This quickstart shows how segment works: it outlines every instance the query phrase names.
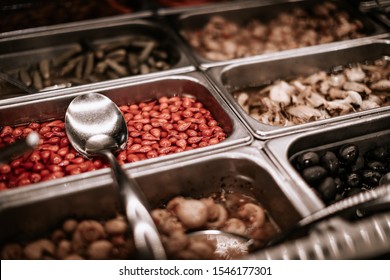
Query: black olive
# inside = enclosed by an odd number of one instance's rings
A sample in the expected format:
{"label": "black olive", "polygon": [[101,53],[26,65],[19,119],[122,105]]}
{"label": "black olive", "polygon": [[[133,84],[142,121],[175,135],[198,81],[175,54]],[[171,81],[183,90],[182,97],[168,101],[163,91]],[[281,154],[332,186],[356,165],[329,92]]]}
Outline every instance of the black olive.
{"label": "black olive", "polygon": [[372,150],[371,150],[366,153],[367,157],[367,158],[381,161],[385,161],[389,156],[389,152],[387,148],[385,147],[377,147]]}
{"label": "black olive", "polygon": [[370,187],[374,187],[378,185],[380,180],[382,176],[382,174],[376,171],[370,170],[363,170],[361,173],[362,181]]}
{"label": "black olive", "polygon": [[326,203],[328,203],[335,199],[336,195],[336,185],[333,178],[331,177],[327,177],[318,185],[317,189],[320,195]]}
{"label": "black olive", "polygon": [[345,191],[346,187],[345,183],[338,177],[334,178],[334,181],[336,188],[337,193],[341,194]]}
{"label": "black olive", "polygon": [[356,160],[354,164],[351,166],[351,170],[352,172],[356,172],[363,169],[365,165],[365,161],[363,156],[359,156]]}
{"label": "black olive", "polygon": [[382,177],[379,182],[380,185],[385,185],[390,184],[390,172],[386,174],[382,176]]}
{"label": "black olive", "polygon": [[320,160],[320,158],[318,154],[314,152],[308,151],[310,152],[306,152],[300,155],[297,160],[298,166],[299,169],[302,170],[309,167],[314,166],[319,164]]}
{"label": "black olive", "polygon": [[334,175],[339,171],[339,167],[340,165],[339,161],[337,157],[333,152],[329,151],[327,151],[321,158],[321,160],[322,166],[326,168],[329,172],[329,174]]}
{"label": "black olive", "polygon": [[381,162],[376,160],[371,160],[373,161],[368,161],[366,165],[368,169],[370,169],[374,171],[376,171],[383,174],[387,173],[388,170],[387,169],[385,165]]}
{"label": "black olive", "polygon": [[354,172],[347,175],[346,180],[347,185],[353,188],[357,188],[360,187],[361,183],[361,179],[359,175],[356,173]]}
{"label": "black olive", "polygon": [[353,188],[349,189],[345,194],[345,198],[346,197],[352,196],[361,192],[363,190],[359,188]]}
{"label": "black olive", "polygon": [[339,151],[339,156],[340,160],[348,164],[352,164],[355,162],[359,155],[359,150],[357,146],[352,144],[348,144],[341,147]]}
{"label": "black olive", "polygon": [[327,174],[327,170],[324,168],[320,166],[313,166],[307,168],[302,171],[302,175],[304,179],[305,179],[307,183],[312,184],[316,183],[323,179]]}

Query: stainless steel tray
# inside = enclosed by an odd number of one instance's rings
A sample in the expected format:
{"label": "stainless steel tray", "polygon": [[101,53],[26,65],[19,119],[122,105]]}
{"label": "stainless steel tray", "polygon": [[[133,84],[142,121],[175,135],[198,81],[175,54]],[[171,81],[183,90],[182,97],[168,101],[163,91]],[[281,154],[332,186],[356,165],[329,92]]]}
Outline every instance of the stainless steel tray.
{"label": "stainless steel tray", "polygon": [[[191,72],[191,73],[180,75],[170,75],[163,77],[140,81],[128,84],[118,84],[102,87],[99,91],[110,98],[119,105],[150,100],[158,98],[162,96],[172,96],[185,94],[194,96],[199,101],[203,103],[210,111],[227,135],[226,139],[218,144],[183,152],[132,163],[125,166],[146,166],[156,162],[160,162],[169,163],[181,157],[202,154],[249,144],[253,139],[249,133],[231,111],[229,107],[215,91],[201,72]],[[19,125],[50,120],[51,119],[63,119],[69,103],[77,96],[91,91],[75,92],[64,95],[57,95],[53,94],[46,98],[42,99],[38,99],[6,105],[0,105],[0,125]],[[44,188],[49,185],[53,185],[51,182],[43,182],[27,187],[14,189],[0,193],[0,197],[9,192],[21,192],[31,187],[40,186]],[[66,177],[53,184],[55,185],[68,185],[68,180]],[[92,175],[88,174],[80,174],[73,177],[86,178]]]}
{"label": "stainless steel tray", "polygon": [[337,147],[347,143],[353,143],[359,146],[359,148],[363,153],[373,148],[377,145],[382,145],[389,144],[390,125],[389,127],[390,113],[379,113],[367,116],[354,121],[343,121],[334,126],[325,127],[320,130],[294,134],[270,140],[265,143],[265,149],[267,153],[278,167],[284,170],[294,182],[302,187],[309,187],[297,170],[293,166],[291,162],[298,154],[308,150],[317,151],[322,151]]}
{"label": "stainless steel tray", "polygon": [[[96,14],[88,19],[71,21],[67,20],[62,23],[47,25],[36,23],[31,24],[34,27],[26,28],[19,26],[14,28],[10,28],[6,31],[0,32],[0,38],[6,38],[44,31],[52,31],[64,28],[78,27],[82,25],[99,25],[103,23],[110,23],[114,21],[121,21],[125,20],[134,19],[147,18],[152,16],[153,12],[150,8],[147,1],[132,1],[134,2],[128,6],[133,8],[133,12],[128,14],[119,12],[119,10],[115,15],[103,17],[97,17]],[[18,13],[22,9],[30,9],[25,7],[35,1],[24,1],[27,2],[24,6],[22,2],[19,7],[16,5],[12,6],[12,1],[5,1],[1,4],[0,8],[3,9],[3,7],[11,6],[11,13]],[[7,9],[4,9],[3,13],[7,13]]]}
{"label": "stainless steel tray", "polygon": [[[263,22],[267,22],[278,14],[284,11],[289,11],[295,7],[309,7],[314,4],[318,3],[318,1],[302,0],[294,0],[292,1],[280,0],[274,1],[246,1],[202,9],[197,10],[193,12],[184,12],[172,18],[175,28],[181,33],[186,30],[194,30],[202,28],[209,20],[212,16],[219,15],[224,17],[240,25],[251,19],[258,19]],[[357,7],[350,5],[344,1],[331,1],[354,17],[362,21],[364,26],[363,32],[368,37],[373,37],[388,33],[389,29],[373,20],[369,17],[359,11]],[[194,57],[200,66],[205,69],[215,66],[241,60],[236,59],[218,62],[206,58],[202,56],[195,50],[191,47],[185,38],[183,38],[187,45],[192,51]],[[259,56],[273,56],[273,52],[268,54],[259,54]]]}
{"label": "stainless steel tray", "polygon": [[[152,20],[128,20],[104,22],[99,24],[76,26],[31,34],[27,34],[8,38],[0,39],[0,62],[2,71],[9,73],[21,67],[39,63],[43,59],[50,59],[56,57],[64,52],[68,50],[84,44],[93,49],[97,46],[108,43],[110,44],[116,40],[125,40],[134,36],[141,36],[155,40],[161,44],[170,56],[170,69],[158,71],[147,74],[138,74],[114,80],[127,81],[141,78],[158,76],[162,73],[168,73],[172,74],[177,73],[187,72],[195,69],[184,51],[182,45],[175,34],[164,24],[153,21]],[[103,84],[111,82],[112,80],[97,82],[73,86],[79,90],[84,90],[91,85],[96,88]],[[10,98],[7,102],[15,103],[26,98],[26,94],[22,92],[20,94],[21,98],[16,97]],[[43,91],[39,91],[33,96],[44,96],[53,91],[58,89],[54,89]],[[69,89],[65,87],[65,91]]]}
{"label": "stainless steel tray", "polygon": [[[196,197],[205,196],[223,189],[227,191],[232,190],[253,196],[263,205],[275,222],[282,230],[288,227],[307,214],[318,209],[316,202],[302,196],[296,196],[296,186],[285,180],[273,166],[263,152],[253,147],[241,147],[229,151],[210,154],[203,157],[190,160],[180,160],[174,163],[160,167],[151,166],[136,170],[129,168],[127,172],[135,178],[144,192],[152,208],[161,206],[164,202],[177,195]],[[0,223],[8,225],[0,232],[0,244],[8,240],[25,239],[37,236],[54,227],[70,216],[74,218],[85,218],[90,217],[102,219],[115,212],[116,206],[115,197],[112,186],[112,180],[108,172],[85,179],[76,180],[69,185],[59,185],[54,188],[29,189],[24,193],[11,194],[6,197],[0,197],[2,207],[0,209]]]}
{"label": "stainless steel tray", "polygon": [[247,126],[254,136],[259,139],[269,139],[296,132],[301,132],[311,130],[316,130],[320,127],[328,126],[344,120],[362,118],[378,112],[388,112],[390,108],[388,107],[377,108],[336,117],[286,127],[266,125],[248,115],[234,99],[232,93],[233,91],[250,86],[258,86],[266,84],[270,81],[275,81],[279,79],[289,79],[300,76],[308,76],[321,70],[328,72],[334,67],[345,65],[357,62],[371,61],[390,54],[390,41],[379,39],[367,39],[330,45],[307,48],[286,52],[275,57],[266,57],[255,59],[249,59],[243,62],[231,64],[227,66],[219,66],[208,69],[207,73],[223,96]]}

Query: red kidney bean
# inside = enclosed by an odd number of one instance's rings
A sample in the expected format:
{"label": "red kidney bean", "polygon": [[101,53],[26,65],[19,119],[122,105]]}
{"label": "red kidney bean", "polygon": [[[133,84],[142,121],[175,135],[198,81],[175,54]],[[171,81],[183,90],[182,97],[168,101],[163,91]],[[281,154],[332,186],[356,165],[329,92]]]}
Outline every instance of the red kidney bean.
{"label": "red kidney bean", "polygon": [[160,146],[163,147],[168,147],[172,145],[171,141],[167,140],[169,139],[163,138],[165,139],[161,139],[159,143]]}
{"label": "red kidney bean", "polygon": [[142,146],[139,144],[135,144],[131,146],[127,151],[130,153],[135,153],[139,151],[139,150]]}
{"label": "red kidney bean", "polygon": [[11,166],[8,164],[1,164],[0,167],[0,173],[2,174],[6,174],[11,172]]}
{"label": "red kidney bean", "polygon": [[36,162],[33,167],[33,170],[37,172],[40,171],[44,170],[45,169],[45,165],[43,163],[37,162]]}
{"label": "red kidney bean", "polygon": [[177,146],[182,149],[185,149],[187,145],[187,141],[184,139],[180,139],[175,142],[176,146]]}
{"label": "red kidney bean", "polygon": [[158,137],[153,136],[151,133],[146,133],[142,135],[142,140],[146,140],[155,141],[161,139]]}
{"label": "red kidney bean", "polygon": [[163,147],[157,150],[158,154],[167,154],[171,152],[172,151],[172,147]]}
{"label": "red kidney bean", "polygon": [[[158,140],[161,136],[161,130],[156,128],[152,128],[149,132],[150,132],[150,134],[156,138],[159,138],[155,140]],[[149,140],[147,139],[146,139],[144,140]]]}
{"label": "red kidney bean", "polygon": [[16,138],[18,138],[23,135],[23,129],[19,128],[15,128],[12,132],[12,136]]}
{"label": "red kidney bean", "polygon": [[117,155],[117,159],[120,161],[125,161],[127,157],[127,155],[126,151],[122,151]]}
{"label": "red kidney bean", "polygon": [[195,144],[201,141],[202,139],[202,137],[192,137],[188,138],[187,142],[190,144]]}
{"label": "red kidney bean", "polygon": [[190,129],[186,131],[186,133],[189,137],[193,137],[198,136],[198,132],[196,130]]}
{"label": "red kidney bean", "polygon": [[11,126],[4,126],[1,131],[0,133],[0,137],[2,137],[12,134],[13,129],[12,128]]}
{"label": "red kidney bean", "polygon": [[36,183],[41,181],[42,177],[40,174],[36,173],[32,173],[30,177],[30,181],[33,183]]}
{"label": "red kidney bean", "polygon": [[185,131],[190,127],[191,123],[192,122],[182,122],[184,123],[177,124],[176,127],[174,126],[176,130],[180,131],[182,131],[180,132]]}
{"label": "red kidney bean", "polygon": [[150,152],[153,148],[150,146],[143,146],[137,151],[140,153],[145,153]]}
{"label": "red kidney bean", "polygon": [[34,162],[24,162],[22,165],[23,168],[25,169],[29,169],[33,168],[34,164]]}
{"label": "red kidney bean", "polygon": [[133,154],[129,154],[128,156],[127,154],[127,161],[130,162],[134,162],[139,161],[139,159],[137,155]]}

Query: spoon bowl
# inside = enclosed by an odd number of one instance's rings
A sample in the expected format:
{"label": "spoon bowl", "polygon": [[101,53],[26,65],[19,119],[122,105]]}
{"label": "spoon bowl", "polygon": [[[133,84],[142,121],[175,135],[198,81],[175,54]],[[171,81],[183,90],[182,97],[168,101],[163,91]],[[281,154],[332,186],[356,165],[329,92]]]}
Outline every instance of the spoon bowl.
{"label": "spoon bowl", "polygon": [[90,93],[74,98],[68,108],[65,117],[65,126],[68,137],[72,145],[78,152],[86,157],[102,156],[106,158],[110,164],[114,180],[118,188],[119,200],[126,215],[130,226],[132,230],[135,244],[139,257],[143,259],[165,259],[166,257],[158,232],[152,218],[149,213],[149,207],[143,193],[137,183],[133,178],[128,176],[118,163],[113,153],[114,152],[125,148],[128,137],[128,132],[126,122],[120,110],[110,99],[103,95],[96,93]]}

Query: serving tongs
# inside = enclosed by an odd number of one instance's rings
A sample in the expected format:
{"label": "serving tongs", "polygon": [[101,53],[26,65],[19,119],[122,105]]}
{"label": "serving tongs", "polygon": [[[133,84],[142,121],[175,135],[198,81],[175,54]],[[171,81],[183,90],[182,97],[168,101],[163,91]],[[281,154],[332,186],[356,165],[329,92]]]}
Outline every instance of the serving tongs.
{"label": "serving tongs", "polygon": [[381,211],[390,210],[390,184],[387,185],[379,186],[372,190],[359,193],[350,197],[337,202],[304,218],[286,230],[283,231],[274,237],[267,243],[266,247],[274,246],[294,236],[307,230],[314,225],[320,222],[338,215],[339,216],[346,214],[356,213],[356,210],[365,214]]}

